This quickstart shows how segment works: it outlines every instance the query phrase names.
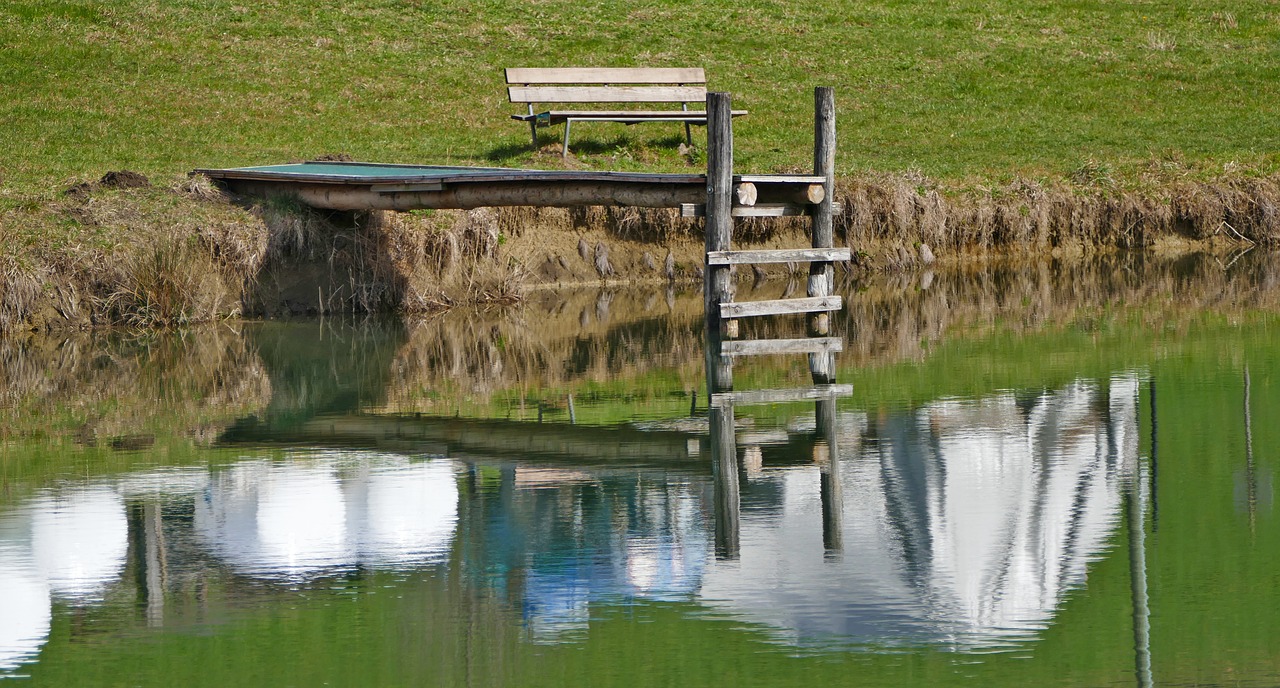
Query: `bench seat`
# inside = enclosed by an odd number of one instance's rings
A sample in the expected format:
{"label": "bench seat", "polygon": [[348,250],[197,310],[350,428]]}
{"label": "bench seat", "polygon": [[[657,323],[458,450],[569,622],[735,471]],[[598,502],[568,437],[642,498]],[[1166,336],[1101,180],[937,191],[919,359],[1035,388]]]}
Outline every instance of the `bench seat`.
{"label": "bench seat", "polygon": [[[676,122],[685,124],[686,142],[692,144],[690,127],[706,125],[707,117],[705,110],[690,110],[689,104],[704,105],[706,97],[705,77],[702,68],[508,68],[506,74],[510,102],[528,104],[528,113],[511,115],[512,119],[529,123],[533,145],[537,149],[537,127],[564,124],[565,130],[562,154],[567,155],[571,123],[578,121],[612,122],[630,125],[646,122]],[[535,104],[563,104],[582,103],[587,105],[620,104],[678,103],[681,109],[585,109],[581,110],[553,109],[537,112]],[[732,116],[746,115],[746,110],[734,110]]]}
{"label": "bench seat", "polygon": [[[631,124],[649,121],[665,121],[686,122],[697,125],[705,125],[707,116],[706,111],[687,111],[667,110],[663,111],[621,110],[605,111],[552,110],[533,114],[513,114],[510,118],[521,121],[534,121],[539,123],[556,124],[563,123],[569,120],[592,121],[609,121]],[[746,110],[734,110],[731,115],[738,116],[747,114]]]}

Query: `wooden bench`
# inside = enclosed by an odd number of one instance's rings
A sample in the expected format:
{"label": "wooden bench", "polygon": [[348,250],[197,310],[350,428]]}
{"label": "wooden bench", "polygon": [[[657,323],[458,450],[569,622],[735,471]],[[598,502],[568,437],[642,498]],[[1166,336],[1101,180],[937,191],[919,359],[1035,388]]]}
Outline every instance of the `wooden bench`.
{"label": "wooden bench", "polygon": [[[576,121],[599,121],[631,124],[659,121],[679,122],[685,124],[686,142],[692,145],[690,125],[706,125],[706,84],[703,68],[507,68],[505,72],[510,102],[528,104],[528,114],[515,114],[511,118],[529,123],[534,150],[538,147],[537,126],[565,125],[562,155],[567,155],[571,124]],[[594,104],[681,103],[681,109],[549,110],[538,112],[534,106],[540,104]],[[743,116],[747,112],[734,110],[732,116]],[[697,103],[697,110],[690,110],[689,103]]]}

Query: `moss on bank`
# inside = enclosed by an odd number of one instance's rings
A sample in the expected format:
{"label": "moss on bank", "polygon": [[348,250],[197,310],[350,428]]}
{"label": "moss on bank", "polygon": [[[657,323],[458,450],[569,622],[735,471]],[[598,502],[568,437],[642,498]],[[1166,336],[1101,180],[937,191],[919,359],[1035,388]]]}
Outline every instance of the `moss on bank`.
{"label": "moss on bank", "polygon": [[[697,281],[701,273],[701,224],[668,210],[621,208],[544,209],[512,208],[400,213],[331,213],[314,211],[286,198],[258,199],[229,197],[200,176],[154,186],[138,175],[111,172],[96,183],[79,184],[56,197],[7,199],[0,213],[0,332],[103,325],[172,326],[231,317],[317,313],[432,312],[466,304],[516,301],[531,288],[617,282]],[[1216,179],[1192,178],[1173,166],[1154,166],[1140,184],[1122,188],[1096,168],[1054,181],[1016,179],[1004,185],[952,188],[915,173],[847,178],[838,183],[837,237],[854,252],[846,273],[906,269],[934,261],[986,260],[999,255],[1067,257],[1125,249],[1227,249],[1280,244],[1280,177],[1233,172]],[[739,246],[801,245],[807,220],[741,221],[734,237]],[[767,271],[740,271],[739,279],[765,280],[791,268],[784,266]]]}

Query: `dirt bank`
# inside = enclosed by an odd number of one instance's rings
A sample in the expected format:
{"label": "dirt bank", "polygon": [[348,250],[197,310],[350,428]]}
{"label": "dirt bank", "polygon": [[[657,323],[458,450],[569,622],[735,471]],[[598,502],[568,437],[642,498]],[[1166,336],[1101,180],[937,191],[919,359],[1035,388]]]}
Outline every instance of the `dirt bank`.
{"label": "dirt bank", "polygon": [[[201,177],[156,186],[135,173],[115,172],[53,196],[0,205],[0,332],[113,325],[172,326],[229,317],[266,317],[311,313],[432,312],[466,304],[514,302],[535,290],[618,283],[697,284],[703,268],[701,222],[679,218],[674,211],[626,208],[541,209],[517,208],[399,213],[320,213],[284,199],[231,198]],[[1066,258],[1125,249],[1162,251],[1229,250],[1280,243],[1280,177],[1233,176],[1195,181],[1169,172],[1124,190],[1098,174],[1051,182],[1016,179],[1003,185],[950,188],[914,174],[870,176],[841,180],[836,195],[844,207],[836,222],[837,241],[852,248],[854,258],[838,270],[846,276],[1013,256]],[[734,231],[739,247],[802,246],[807,240],[807,220],[744,220]],[[737,272],[741,282],[783,281],[794,265]]]}

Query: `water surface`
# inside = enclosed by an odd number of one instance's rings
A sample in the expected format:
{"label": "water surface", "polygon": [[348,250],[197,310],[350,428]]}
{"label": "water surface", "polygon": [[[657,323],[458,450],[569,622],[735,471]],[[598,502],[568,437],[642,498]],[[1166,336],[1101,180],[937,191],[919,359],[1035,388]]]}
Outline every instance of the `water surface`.
{"label": "water surface", "polygon": [[[703,371],[701,295],[647,290],[538,295],[519,309],[406,322],[311,320],[220,325],[172,334],[97,333],[0,341],[0,675],[19,685],[641,685],[1184,684],[1280,684],[1280,536],[1274,504],[1273,456],[1280,443],[1280,311],[1274,258],[1252,255],[1160,261],[1138,257],[845,281],[837,378],[854,392],[833,401],[709,408]],[[790,388],[809,382],[804,356],[737,361],[736,389]],[[794,336],[801,323],[753,323],[752,336]],[[752,298],[779,297],[789,285],[764,282]]]}

